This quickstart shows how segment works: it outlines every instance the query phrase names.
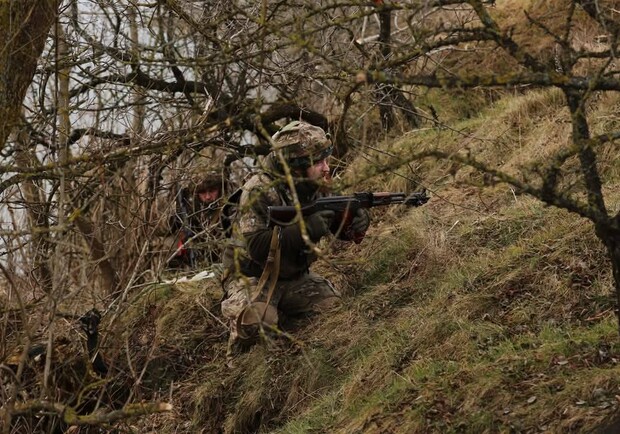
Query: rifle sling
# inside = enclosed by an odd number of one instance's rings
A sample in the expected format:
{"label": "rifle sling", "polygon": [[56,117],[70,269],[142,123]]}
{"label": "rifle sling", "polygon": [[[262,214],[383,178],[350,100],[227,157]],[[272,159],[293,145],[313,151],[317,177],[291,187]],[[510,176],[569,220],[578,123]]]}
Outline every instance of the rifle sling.
{"label": "rifle sling", "polygon": [[[279,275],[281,258],[280,239],[281,226],[275,226],[273,230],[271,240],[269,252],[263,271],[255,289],[254,295],[250,305],[245,308],[237,318],[237,322],[236,327],[240,337],[245,337],[243,331],[243,326],[259,324],[265,322],[270,325],[277,325],[277,308],[270,305]],[[265,301],[259,301],[266,284],[267,286],[267,293]]]}

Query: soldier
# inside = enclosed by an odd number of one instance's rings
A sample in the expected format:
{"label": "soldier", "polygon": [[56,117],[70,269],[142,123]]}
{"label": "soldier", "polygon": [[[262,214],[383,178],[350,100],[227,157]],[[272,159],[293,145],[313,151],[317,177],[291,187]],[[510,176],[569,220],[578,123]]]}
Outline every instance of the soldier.
{"label": "soldier", "polygon": [[199,262],[206,261],[210,263],[219,262],[219,249],[217,245],[221,234],[219,222],[220,214],[220,205],[222,194],[222,180],[220,175],[214,171],[200,176],[198,180],[187,186],[178,190],[174,198],[174,204],[167,204],[168,213],[164,212],[158,213],[156,217],[160,219],[156,234],[165,237],[169,245],[167,249],[167,267],[172,268],[194,268]]}
{"label": "soldier", "polygon": [[[341,295],[328,280],[310,271],[309,267],[317,258],[310,245],[306,242],[299,224],[270,228],[267,219],[267,206],[294,205],[294,193],[303,207],[324,195],[330,175],[328,160],[333,148],[330,140],[322,128],[303,122],[296,121],[287,125],[273,136],[273,151],[264,159],[264,170],[251,177],[242,188],[231,239],[224,252],[222,281],[225,297],[222,303],[222,313],[229,320],[230,332],[228,351],[229,363],[234,355],[254,343],[261,332],[277,326],[280,313],[293,316],[333,309],[341,305]],[[335,213],[324,209],[305,218],[305,228],[311,245],[330,233]],[[365,232],[370,222],[369,215],[365,209],[360,209],[354,218],[351,227],[357,232]],[[286,180],[284,163],[290,169],[295,186],[292,190]]]}

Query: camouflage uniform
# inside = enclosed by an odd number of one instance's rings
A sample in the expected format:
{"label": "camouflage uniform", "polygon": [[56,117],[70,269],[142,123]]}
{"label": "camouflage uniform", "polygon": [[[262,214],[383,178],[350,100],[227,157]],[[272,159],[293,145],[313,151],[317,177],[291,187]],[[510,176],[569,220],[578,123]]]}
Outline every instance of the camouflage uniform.
{"label": "camouflage uniform", "polygon": [[[293,198],[281,173],[276,153],[272,152],[265,160],[265,172],[253,175],[243,187],[238,206],[238,215],[233,228],[233,235],[224,253],[223,262],[225,270],[223,284],[226,297],[222,304],[222,313],[230,322],[229,356],[233,354],[239,345],[243,345],[244,337],[251,341],[256,337],[256,330],[238,330],[238,318],[252,302],[267,300],[266,287],[258,294],[257,284],[265,266],[273,229],[268,227],[267,207],[283,205],[293,206]],[[280,237],[281,256],[279,273],[273,294],[269,302],[276,312],[289,316],[293,316],[335,308],[340,305],[340,294],[329,281],[308,270],[316,257],[302,239],[300,225],[294,224],[282,227]],[[313,157],[326,159],[324,150],[331,152],[331,144],[322,129],[304,123],[300,132],[278,139],[278,135],[274,136],[274,147],[283,146],[285,157],[293,168],[300,158],[308,158],[307,164],[313,164]],[[302,205],[310,203],[322,195],[316,183],[302,181],[295,184],[298,197]],[[263,325],[277,325],[277,316],[270,319],[264,318]]]}
{"label": "camouflage uniform", "polygon": [[[216,178],[207,178],[197,185],[181,190],[181,197],[177,199],[176,229],[183,235],[184,248],[183,253],[188,256],[183,259],[184,264],[194,267],[197,263],[202,262],[214,263],[219,262],[220,252],[219,241],[222,236],[220,229],[221,192],[221,181]],[[198,196],[199,192],[208,189],[218,189],[218,197],[214,201],[208,202],[201,201]]]}
{"label": "camouflage uniform", "polygon": [[[177,191],[174,195],[170,194],[162,195],[156,203],[156,207],[153,212],[153,217],[158,220],[155,229],[155,234],[163,238],[163,244],[161,250],[168,262],[169,267],[185,266],[186,265],[193,266],[204,259],[211,263],[218,262],[220,250],[218,241],[221,237],[220,228],[221,176],[214,172],[205,174],[185,187]],[[205,203],[199,200],[197,192],[216,187],[219,191],[219,198],[213,202]]]}

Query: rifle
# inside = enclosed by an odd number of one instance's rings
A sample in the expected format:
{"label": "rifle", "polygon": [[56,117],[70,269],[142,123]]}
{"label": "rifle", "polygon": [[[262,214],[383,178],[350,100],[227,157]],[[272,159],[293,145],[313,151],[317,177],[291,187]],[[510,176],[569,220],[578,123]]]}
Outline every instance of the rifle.
{"label": "rifle", "polygon": [[[430,198],[425,190],[413,194],[382,192],[361,192],[345,196],[335,196],[319,198],[311,204],[301,208],[301,215],[305,217],[322,210],[332,210],[337,214],[330,229],[332,233],[338,234],[343,240],[352,240],[358,245],[363,238],[365,233],[351,233],[349,226],[358,209],[397,204],[402,204],[415,207],[425,204]],[[269,228],[276,225],[283,226],[291,224],[295,219],[297,212],[293,206],[268,206],[268,214]]]}

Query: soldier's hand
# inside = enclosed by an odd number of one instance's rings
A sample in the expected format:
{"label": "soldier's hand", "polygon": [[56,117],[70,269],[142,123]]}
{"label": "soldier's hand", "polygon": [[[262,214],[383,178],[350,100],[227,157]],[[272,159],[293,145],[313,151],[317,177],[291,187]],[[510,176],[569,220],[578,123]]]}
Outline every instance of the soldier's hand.
{"label": "soldier's hand", "polygon": [[318,211],[314,213],[307,217],[305,221],[308,234],[313,242],[319,241],[322,237],[326,235],[330,232],[330,228],[335,217],[335,212],[330,210],[324,210],[322,211]]}
{"label": "soldier's hand", "polygon": [[363,208],[359,208],[356,213],[351,222],[350,228],[353,233],[358,234],[362,234],[366,232],[370,224],[370,216],[368,210]]}

